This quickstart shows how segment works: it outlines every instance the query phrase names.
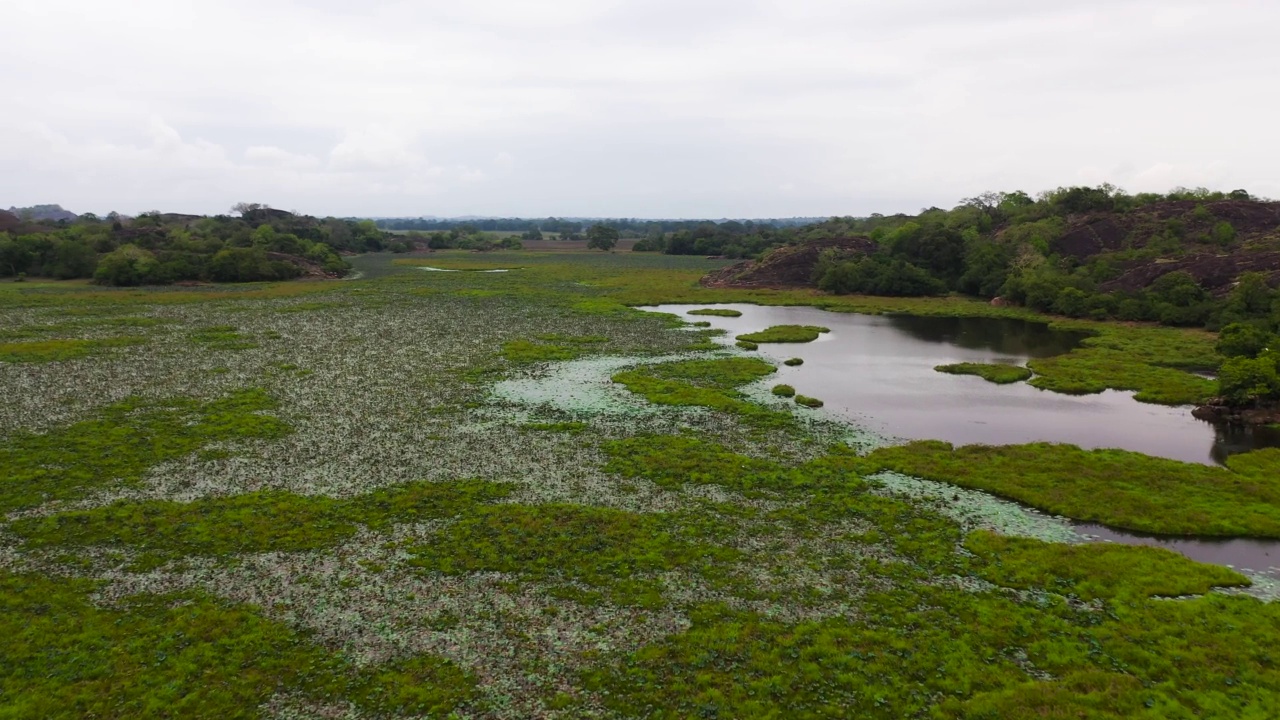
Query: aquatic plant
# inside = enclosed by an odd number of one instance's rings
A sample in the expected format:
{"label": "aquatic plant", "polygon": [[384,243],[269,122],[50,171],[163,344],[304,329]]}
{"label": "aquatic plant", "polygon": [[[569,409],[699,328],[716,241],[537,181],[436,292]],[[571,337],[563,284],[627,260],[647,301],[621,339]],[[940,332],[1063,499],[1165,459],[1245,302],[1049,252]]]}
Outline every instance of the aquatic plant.
{"label": "aquatic plant", "polygon": [[830,332],[829,328],[815,326],[781,325],[771,327],[762,331],[736,336],[739,341],[758,343],[805,343],[815,341],[821,334]]}
{"label": "aquatic plant", "polygon": [[795,389],[791,385],[781,384],[773,387],[771,391],[773,395],[786,398],[790,398],[795,396]]}
{"label": "aquatic plant", "polygon": [[794,397],[796,404],[811,408],[821,408],[824,404],[822,400],[802,395],[797,395]]}
{"label": "aquatic plant", "polygon": [[736,310],[724,308],[706,308],[704,309],[697,309],[689,311],[687,314],[697,316],[742,317],[742,312]]}
{"label": "aquatic plant", "polygon": [[956,446],[940,441],[920,441],[874,451],[867,460],[876,467],[996,493],[1060,515],[1126,529],[1163,534],[1224,536],[1280,537],[1280,449],[1267,449],[1230,457],[1225,468],[1186,463],[1120,450],[1083,450],[1076,446],[1044,443],[1007,446]]}
{"label": "aquatic plant", "polygon": [[936,371],[950,374],[969,375],[975,375],[995,384],[1009,384],[1024,381],[1032,377],[1032,372],[1025,367],[1003,364],[957,363],[959,364],[942,365],[935,367]]}
{"label": "aquatic plant", "polygon": [[785,365],[794,367],[799,366],[804,364],[804,360],[800,358],[790,358],[784,362]]}

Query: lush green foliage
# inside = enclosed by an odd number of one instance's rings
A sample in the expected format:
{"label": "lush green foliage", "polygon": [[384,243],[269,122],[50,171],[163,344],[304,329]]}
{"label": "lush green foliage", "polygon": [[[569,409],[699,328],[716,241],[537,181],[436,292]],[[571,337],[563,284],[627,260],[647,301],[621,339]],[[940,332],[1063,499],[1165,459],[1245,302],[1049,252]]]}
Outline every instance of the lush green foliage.
{"label": "lush green foliage", "polygon": [[795,393],[794,387],[785,384],[781,384],[773,387],[771,391],[773,395],[787,398],[794,397]]}
{"label": "lush green foliage", "polygon": [[1161,534],[1280,537],[1280,450],[1268,449],[1231,457],[1226,468],[1186,463],[1119,450],[1083,450],[1075,446],[1040,443],[1011,446],[967,446],[957,448],[939,441],[922,441],[876,450],[868,459],[876,467],[992,492],[1054,513],[1116,527]]}
{"label": "lush green foliage", "polygon": [[125,336],[99,340],[79,339],[57,339],[4,343],[0,343],[0,362],[58,362],[78,359],[90,356],[110,348],[138,345],[145,342],[144,338]]}
{"label": "lush green foliage", "polygon": [[690,311],[686,314],[697,316],[739,317],[743,314],[737,310],[721,308],[707,308],[705,309],[698,309]]}
{"label": "lush green foliage", "polygon": [[815,341],[821,334],[830,332],[828,328],[815,326],[781,325],[771,327],[761,331],[737,336],[737,340],[755,343],[805,343]]}
{"label": "lush green foliage", "polygon": [[483,508],[444,529],[430,543],[411,547],[415,567],[451,575],[472,572],[504,572],[552,582],[577,582],[609,593],[610,601],[621,604],[662,605],[661,588],[654,574],[680,567],[709,573],[717,564],[732,562],[738,557],[733,550],[705,543],[700,539],[715,529],[702,522],[690,528],[691,520],[655,514],[650,515],[575,505],[543,505],[534,507],[508,504]]}
{"label": "lush green foliage", "polygon": [[995,384],[1010,384],[1024,381],[1032,377],[1032,372],[1025,367],[1003,364],[958,363],[934,367],[936,371],[950,374],[969,375],[975,375]]}
{"label": "lush green foliage", "polygon": [[91,278],[101,284],[123,286],[162,284],[191,280],[238,282],[290,279],[302,274],[302,266],[318,267],[327,274],[343,275],[350,266],[338,255],[339,251],[382,250],[385,236],[372,222],[305,217],[248,204],[240,209],[242,217],[202,217],[146,213],[134,218],[110,217],[105,221],[88,214],[72,222],[25,224],[16,237],[0,232],[0,276],[46,276],[60,279]]}
{"label": "lush green foliage", "polygon": [[802,395],[795,395],[795,402],[799,405],[811,408],[818,408],[823,407],[824,404],[822,400]]}
{"label": "lush green foliage", "polygon": [[156,464],[192,453],[209,443],[242,440],[278,438],[291,431],[289,426],[277,419],[260,413],[275,407],[275,402],[261,390],[244,390],[223,399],[202,403],[187,399],[156,401],[133,399],[107,406],[96,418],[40,434],[19,433],[6,438],[0,453],[0,511],[37,505],[50,500],[73,499],[109,484],[131,485],[139,481],[146,470]]}
{"label": "lush green foliage", "polygon": [[182,503],[162,501],[122,501],[103,507],[18,520],[10,528],[34,547],[53,546],[124,545],[166,558],[188,555],[219,556],[273,551],[292,552],[333,546],[356,532],[357,523],[375,527],[453,516],[479,503],[504,497],[509,489],[491,482],[464,481],[451,483],[413,483],[386,489],[345,501],[274,491],[268,491]]}
{"label": "lush green foliage", "polygon": [[1197,563],[1171,551],[1159,548],[1103,544],[1063,545],[1022,538],[1010,538],[986,531],[972,533],[965,541],[965,547],[989,562],[980,571],[983,577],[1002,586],[1026,590],[1043,589],[1088,600],[1126,595],[1171,597],[1204,594],[1214,587],[1249,585],[1249,579],[1224,567]]}
{"label": "lush green foliage", "polygon": [[448,713],[473,696],[476,679],[442,659],[422,656],[358,672],[341,659],[281,624],[266,620],[250,609],[201,596],[138,596],[119,609],[103,609],[88,601],[94,582],[0,573],[0,705],[6,717],[24,720],[95,717],[112,718],[219,718],[257,716],[261,705],[277,692],[292,691],[321,697],[338,693],[373,712]]}

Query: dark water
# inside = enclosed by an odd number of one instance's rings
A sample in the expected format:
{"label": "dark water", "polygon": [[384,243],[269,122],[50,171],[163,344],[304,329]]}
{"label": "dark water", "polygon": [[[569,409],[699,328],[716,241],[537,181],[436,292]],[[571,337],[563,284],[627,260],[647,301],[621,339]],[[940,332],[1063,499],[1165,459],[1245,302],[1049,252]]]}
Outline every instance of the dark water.
{"label": "dark water", "polygon": [[[1028,359],[1062,354],[1077,346],[1083,335],[1052,330],[1044,324],[1002,319],[875,316],[828,312],[809,307],[771,307],[735,304],[718,306],[741,310],[743,317],[685,316],[690,320],[706,320],[734,335],[782,324],[823,325],[833,331],[808,344],[762,344],[758,352],[775,362],[798,356],[806,361],[801,367],[780,366],[776,382],[793,385],[799,393],[823,399],[829,409],[882,436],[903,439],[939,439],[958,444],[1015,444],[1038,441],[1069,443],[1088,448],[1120,448],[1183,461],[1208,464],[1221,463],[1229,454],[1280,444],[1280,431],[1220,427],[1192,418],[1189,407],[1168,407],[1135,402],[1129,392],[1109,391],[1094,395],[1072,396],[1038,390],[1025,383],[999,386],[973,376],[957,376],[935,372],[936,365],[963,362],[1025,364]],[[652,309],[681,315],[702,305],[667,305]]]}
{"label": "dark water", "polygon": [[1179,553],[1196,561],[1233,567],[1239,570],[1247,570],[1280,578],[1280,542],[1273,540],[1234,538],[1225,539],[1181,538],[1149,535],[1115,530],[1102,525],[1081,523],[1075,525],[1076,532],[1100,540],[1130,545],[1140,545],[1165,548]]}

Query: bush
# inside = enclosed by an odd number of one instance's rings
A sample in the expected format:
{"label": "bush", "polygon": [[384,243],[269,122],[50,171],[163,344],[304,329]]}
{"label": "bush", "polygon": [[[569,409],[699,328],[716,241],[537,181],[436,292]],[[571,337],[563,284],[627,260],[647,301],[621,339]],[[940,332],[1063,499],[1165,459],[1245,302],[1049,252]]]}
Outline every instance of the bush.
{"label": "bush", "polygon": [[837,294],[856,293],[889,296],[924,296],[940,294],[945,291],[945,285],[926,271],[902,259],[890,259],[881,254],[829,266],[818,280],[820,290]]}
{"label": "bush", "polygon": [[280,280],[296,277],[302,272],[297,267],[288,263],[270,260],[263,249],[259,247],[239,248],[224,248],[212,257],[208,267],[209,278],[218,282],[246,282]]}
{"label": "bush", "polygon": [[100,284],[119,286],[132,286],[158,283],[162,281],[160,273],[160,264],[153,253],[131,244],[127,244],[108,254],[101,259],[94,273],[94,281]]}
{"label": "bush", "polygon": [[1270,346],[1280,346],[1275,336],[1255,325],[1243,323],[1234,323],[1224,328],[1220,333],[1218,342],[1215,348],[1218,353],[1228,358],[1243,357],[1252,359],[1256,357]]}
{"label": "bush", "polygon": [[1260,354],[1257,358],[1239,357],[1231,358],[1224,362],[1219,371],[1219,394],[1232,404],[1243,405],[1258,401],[1280,400],[1280,351],[1272,350]]}

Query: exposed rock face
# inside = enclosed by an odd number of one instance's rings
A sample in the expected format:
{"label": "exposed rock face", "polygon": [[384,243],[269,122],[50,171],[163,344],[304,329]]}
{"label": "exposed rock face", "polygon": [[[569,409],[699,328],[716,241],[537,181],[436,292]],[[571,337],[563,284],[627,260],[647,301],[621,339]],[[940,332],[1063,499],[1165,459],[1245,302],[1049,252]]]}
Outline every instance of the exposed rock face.
{"label": "exposed rock face", "polygon": [[808,242],[799,245],[782,247],[772,250],[760,261],[743,261],[710,273],[701,280],[701,284],[708,287],[733,288],[779,288],[812,286],[814,270],[821,255],[828,250],[850,257],[865,255],[876,249],[876,243],[868,237],[849,237]]}
{"label": "exposed rock face", "polygon": [[1108,292],[1118,290],[1131,291],[1147,287],[1161,276],[1176,271],[1186,271],[1205,288],[1215,295],[1223,295],[1230,291],[1241,274],[1247,272],[1260,272],[1267,276],[1271,286],[1280,285],[1280,251],[1238,251],[1234,253],[1221,255],[1197,254],[1170,261],[1149,261],[1136,265],[1117,278],[1101,285],[1100,289]]}
{"label": "exposed rock face", "polygon": [[1195,408],[1192,412],[1193,416],[1201,420],[1216,423],[1226,423],[1252,425],[1280,424],[1280,405],[1271,405],[1242,407],[1229,405],[1223,398],[1213,398],[1208,404]]}

